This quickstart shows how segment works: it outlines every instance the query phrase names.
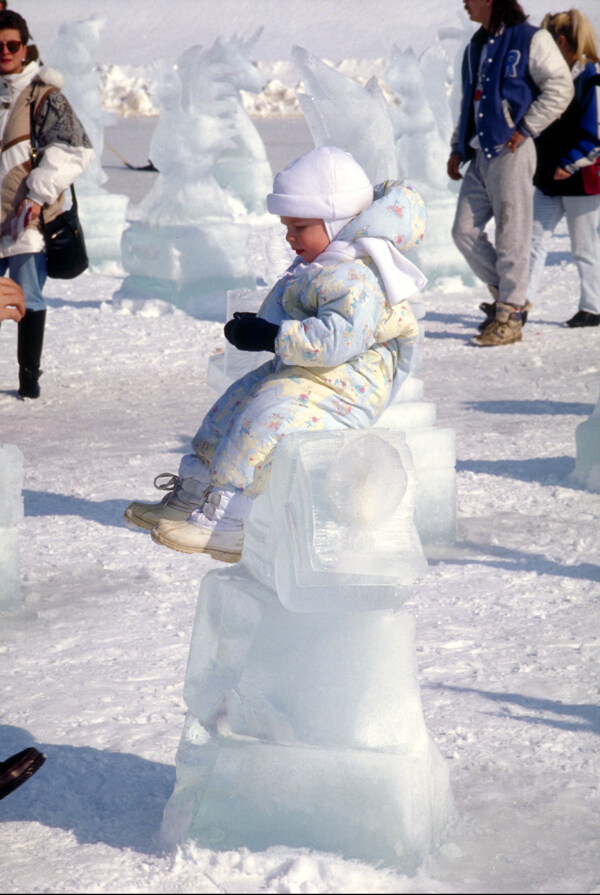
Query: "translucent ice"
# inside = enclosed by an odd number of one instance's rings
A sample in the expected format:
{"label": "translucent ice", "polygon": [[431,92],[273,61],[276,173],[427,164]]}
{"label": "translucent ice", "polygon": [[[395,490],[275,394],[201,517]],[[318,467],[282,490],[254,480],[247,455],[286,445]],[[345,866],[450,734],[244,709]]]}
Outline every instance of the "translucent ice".
{"label": "translucent ice", "polygon": [[104,129],[111,119],[102,109],[99,72],[98,67],[100,38],[106,21],[102,16],[93,16],[85,21],[65,22],[60,26],[56,40],[48,56],[48,62],[65,76],[64,92],[82,123],[94,147],[95,158],[75,184],[82,226],[92,270],[103,273],[121,272],[121,235],[126,226],[127,196],[110,193],[102,187],[107,178],[102,168],[101,162],[104,139]]}
{"label": "translucent ice", "polygon": [[[428,567],[414,522],[417,482],[408,435],[431,433],[435,419],[434,405],[404,402],[414,423],[406,432],[384,428],[297,433],[285,437],[274,450],[268,487],[255,501],[246,528],[242,562],[231,569],[208,573],[202,581],[183,692],[188,711],[178,751],[176,786],[164,812],[162,837],[170,845],[191,838],[206,848],[263,850],[276,844],[332,851],[351,858],[394,864],[410,874],[441,839],[454,814],[447,769],[424,724],[417,678],[413,620],[400,608]],[[423,468],[436,466],[427,437],[419,448]]]}
{"label": "translucent ice", "polygon": [[14,610],[21,607],[20,592],[18,527],[23,517],[23,501],[21,496],[23,481],[23,455],[15,445],[7,444],[0,447],[0,611]]}
{"label": "translucent ice", "polygon": [[579,424],[575,430],[576,452],[575,468],[571,475],[573,481],[591,491],[600,493],[600,396],[590,417]]}
{"label": "translucent ice", "polygon": [[[220,395],[235,381],[268,360],[272,360],[273,354],[269,352],[253,352],[241,351],[225,340],[224,349],[209,358],[207,374],[207,383]],[[228,290],[227,295],[227,308],[226,319],[231,320],[235,311],[257,312],[269,290],[267,286],[257,289]]]}
{"label": "translucent ice", "polygon": [[398,175],[395,153],[393,130],[385,99],[374,79],[365,88],[310,54],[304,48],[292,47],[292,58],[301,75],[304,92],[298,94],[298,99],[316,146],[335,145],[351,153],[367,173],[374,184],[390,179],[396,179]]}
{"label": "translucent ice", "polygon": [[472,275],[468,266],[452,241],[451,233],[456,204],[457,185],[448,178],[446,171],[452,130],[452,114],[447,97],[448,62],[441,46],[435,43],[418,58],[410,47],[404,51],[395,45],[385,75],[386,82],[398,98],[398,103],[389,107],[394,132],[398,166],[405,176],[420,192],[426,203],[428,214],[427,238],[415,253],[415,261],[432,282],[438,277],[460,274],[465,281],[472,282]]}
{"label": "translucent ice", "polygon": [[448,178],[446,171],[454,115],[448,100],[449,61],[439,41],[418,58],[411,48],[404,50],[394,47],[383,79],[395,101],[388,103],[374,78],[364,88],[297,46],[291,52],[302,77],[304,93],[297,94],[316,146],[334,142],[348,151],[362,164],[374,183],[389,178],[403,177],[412,183],[425,199],[428,215],[427,237],[416,251],[414,260],[432,283],[439,277],[459,275],[467,282],[473,282],[473,274],[450,238],[456,203],[457,185]]}
{"label": "translucent ice", "polygon": [[205,847],[224,849],[247,847],[257,851],[279,844],[330,851],[369,861],[392,863],[411,873],[431,848],[438,843],[454,813],[446,766],[425,728],[416,673],[413,619],[405,612],[389,611],[332,614],[291,612],[281,606],[276,594],[239,566],[232,571],[212,572],[203,579],[191,644],[184,692],[188,713],[178,752],[176,786],[163,814],[162,837],[170,845],[190,837]]}
{"label": "translucent ice", "polygon": [[399,607],[409,595],[414,581],[425,573],[427,564],[413,520],[416,482],[412,458],[403,432],[373,429],[368,431],[311,432],[288,435],[274,450],[272,470],[266,493],[255,501],[247,526],[243,559],[255,576],[276,589],[283,606],[296,612],[316,611],[333,613]]}
{"label": "translucent ice", "polygon": [[[226,290],[252,287],[265,272],[265,247],[278,223],[266,213],[266,196],[272,187],[272,174],[261,138],[243,107],[239,90],[257,91],[264,82],[249,54],[258,33],[249,41],[220,38],[208,49],[195,45],[184,52],[174,66],[164,61],[156,66],[152,84],[152,96],[162,112],[150,146],[150,154],[160,173],[139,208],[139,216],[124,233],[122,244],[123,265],[128,274],[117,297],[154,297],[173,302],[197,317],[224,320]],[[257,247],[257,235],[262,236],[262,249]]]}

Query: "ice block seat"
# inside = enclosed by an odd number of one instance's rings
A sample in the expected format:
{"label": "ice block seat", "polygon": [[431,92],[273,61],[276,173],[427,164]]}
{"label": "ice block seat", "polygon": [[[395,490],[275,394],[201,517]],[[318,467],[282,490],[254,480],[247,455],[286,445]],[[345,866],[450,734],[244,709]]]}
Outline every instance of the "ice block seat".
{"label": "ice block seat", "polygon": [[23,501],[22,497],[23,475],[23,456],[17,445],[5,444],[0,446],[0,612],[19,610],[22,606],[20,591],[19,526],[23,518]]}
{"label": "ice block seat", "polygon": [[184,687],[187,715],[176,759],[176,785],[163,813],[162,840],[168,846],[191,839],[204,848],[227,850],[243,847],[259,851],[275,845],[311,848],[414,872],[429,852],[442,842],[455,815],[447,766],[426,729],[418,685],[413,619],[402,607],[417,580],[427,573],[427,564],[413,520],[417,480],[404,432],[372,429],[367,431],[302,433],[287,436],[277,447],[268,489],[258,498],[248,521],[242,562],[231,568],[208,572],[202,580]]}
{"label": "ice block seat", "polygon": [[576,453],[575,466],[570,478],[573,483],[579,485],[592,492],[600,492],[600,396],[589,419],[583,421],[577,426],[575,431]]}

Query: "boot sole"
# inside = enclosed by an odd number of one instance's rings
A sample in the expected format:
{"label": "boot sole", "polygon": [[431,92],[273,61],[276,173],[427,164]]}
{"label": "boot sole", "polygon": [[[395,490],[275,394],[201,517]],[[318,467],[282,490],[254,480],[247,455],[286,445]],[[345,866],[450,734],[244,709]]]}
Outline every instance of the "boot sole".
{"label": "boot sole", "polygon": [[213,549],[190,548],[182,546],[171,541],[157,532],[151,529],[151,534],[152,540],[159,544],[179,552],[190,554],[200,553],[209,555],[214,559],[229,563],[238,563],[241,559],[241,553],[236,553],[224,552]]}
{"label": "boot sole", "polygon": [[131,530],[136,530],[141,528],[150,532],[156,523],[154,522],[149,523],[140,519],[129,513],[129,509],[124,512],[124,519],[127,527]]}
{"label": "boot sole", "polygon": [[522,341],[522,337],[520,334],[519,337],[514,339],[494,342],[484,342],[478,341],[478,337],[474,337],[470,343],[478,347],[501,347],[507,345],[514,344]]}

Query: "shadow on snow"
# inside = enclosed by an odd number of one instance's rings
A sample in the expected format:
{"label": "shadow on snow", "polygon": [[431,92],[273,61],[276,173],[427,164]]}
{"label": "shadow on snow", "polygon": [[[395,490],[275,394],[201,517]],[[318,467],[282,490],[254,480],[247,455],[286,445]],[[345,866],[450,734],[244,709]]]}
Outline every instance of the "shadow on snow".
{"label": "shadow on snow", "polygon": [[583,562],[576,565],[571,565],[550,560],[541,553],[529,553],[497,545],[483,544],[472,541],[459,539],[456,547],[488,554],[489,559],[479,559],[471,557],[459,558],[429,559],[430,565],[434,566],[439,564],[450,565],[480,565],[505,570],[511,572],[533,572],[539,575],[548,575],[569,578],[587,580],[594,582],[600,582],[600,567],[591,563]]}
{"label": "shadow on snow", "polygon": [[[123,523],[123,512],[131,500],[113,500],[95,501],[71,495],[25,489],[23,491],[25,517],[61,516],[74,516],[96,522],[105,525],[122,527]],[[161,493],[157,492],[159,496],[155,499],[160,499]],[[137,498],[132,496],[132,500]]]}
{"label": "shadow on snow", "polygon": [[537,399],[531,400],[511,400],[481,401],[465,402],[463,406],[468,410],[492,414],[514,414],[555,416],[560,415],[572,415],[589,416],[594,409],[594,405],[581,402],[550,401]]}
{"label": "shadow on snow", "polygon": [[574,457],[561,456],[563,457],[534,458],[519,460],[500,459],[496,460],[457,460],[456,465],[457,472],[470,472],[520,480],[528,482],[537,482],[544,485],[559,485],[582,491],[581,487],[569,481],[568,477],[574,468],[575,462]]}
{"label": "shadow on snow", "polygon": [[[499,716],[509,717],[513,721],[525,721],[536,724],[543,724],[563,730],[577,732],[588,732],[600,735],[600,707],[592,704],[569,704],[543,698],[527,697],[517,693],[501,693],[473,688],[441,684],[434,684],[426,688],[458,693],[473,694],[494,702],[503,704],[504,710],[496,713]],[[509,704],[536,714],[513,714],[507,704]]]}
{"label": "shadow on snow", "polygon": [[47,761],[32,778],[0,802],[0,822],[36,822],[48,827],[72,831],[80,843],[104,843],[115,848],[128,848],[146,854],[155,854],[161,850],[158,838],[164,807],[172,792],[175,778],[175,767],[144,759],[137,755],[103,751],[86,746],[80,747],[34,743],[30,735],[22,729],[0,724],[1,761],[30,745],[35,745],[46,755]]}

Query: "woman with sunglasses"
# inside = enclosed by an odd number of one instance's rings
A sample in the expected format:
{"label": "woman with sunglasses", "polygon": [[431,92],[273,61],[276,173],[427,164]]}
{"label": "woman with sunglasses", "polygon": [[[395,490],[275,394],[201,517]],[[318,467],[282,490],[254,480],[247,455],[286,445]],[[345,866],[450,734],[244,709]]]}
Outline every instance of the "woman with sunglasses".
{"label": "woman with sunglasses", "polygon": [[579,309],[564,325],[570,328],[600,326],[600,238],[598,232],[600,217],[600,66],[594,29],[582,11],[572,10],[546,15],[541,25],[552,34],[571,71],[575,92],[573,100],[561,117],[536,139],[538,161],[534,182],[535,186],[530,281],[528,297],[532,302],[539,287],[546,259],[550,237],[561,219],[566,217],[573,259],[578,271],[580,283]]}
{"label": "woman with sunglasses", "polygon": [[[18,13],[9,10],[0,11],[0,275],[9,275],[24,291],[27,311],[18,325],[17,356],[19,367],[19,397],[36,398],[40,395],[39,380],[47,304],[41,294],[47,276],[44,243],[39,220],[43,208],[45,220],[50,220],[61,211],[64,192],[94,158],[92,146],[80,122],[61,90],[64,80],[61,73],[27,60],[28,26]],[[40,154],[36,166],[32,167],[30,134],[32,119]]]}

